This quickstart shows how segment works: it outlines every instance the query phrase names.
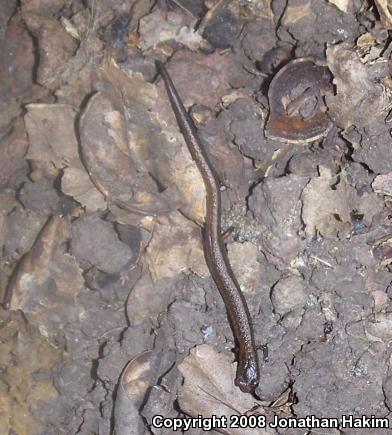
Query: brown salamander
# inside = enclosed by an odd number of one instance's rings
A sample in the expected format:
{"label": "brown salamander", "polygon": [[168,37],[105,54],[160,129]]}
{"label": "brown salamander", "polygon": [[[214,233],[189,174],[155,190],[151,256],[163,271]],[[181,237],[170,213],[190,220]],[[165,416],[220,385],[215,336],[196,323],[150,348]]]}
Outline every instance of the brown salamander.
{"label": "brown salamander", "polygon": [[203,229],[203,237],[205,257],[210,272],[226,306],[228,316],[238,348],[238,362],[235,383],[243,392],[253,393],[259,382],[259,369],[257,351],[256,351],[248,306],[237,281],[231,268],[221,236],[221,207],[220,184],[212,166],[200,143],[195,125],[186,111],[171,79],[163,64],[157,60],[156,66],[164,81],[168,95],[180,129],[191,154],[202,176],[206,191],[206,210],[205,225]]}

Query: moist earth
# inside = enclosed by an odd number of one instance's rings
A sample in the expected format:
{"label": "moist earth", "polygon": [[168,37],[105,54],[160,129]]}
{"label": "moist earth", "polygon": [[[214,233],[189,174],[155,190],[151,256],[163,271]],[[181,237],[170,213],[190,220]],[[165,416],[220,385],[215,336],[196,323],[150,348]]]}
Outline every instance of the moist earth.
{"label": "moist earth", "polygon": [[[0,434],[35,435],[74,434],[170,434],[175,430],[152,427],[154,415],[172,418],[249,415],[284,418],[362,416],[389,417],[392,404],[391,342],[392,338],[392,269],[391,44],[392,15],[382,0],[159,1],[4,0],[0,2],[0,212],[0,296],[4,302],[0,312]],[[249,306],[260,363],[260,383],[254,398],[234,387],[236,348],[224,304],[205,263],[201,233],[205,212],[204,183],[186,147],[155,66],[156,59],[164,62],[186,107],[195,122],[205,150],[221,182],[223,235],[231,265]],[[314,430],[274,428],[226,428],[228,434],[305,434]],[[389,434],[392,430],[365,428],[313,429],[327,434]],[[284,67],[289,73],[294,64],[304,69],[281,84],[276,74]],[[191,428],[189,434],[208,433],[205,428]],[[317,68],[323,79],[315,80],[311,68]],[[322,119],[315,134],[314,119]],[[271,123],[271,119],[284,119],[284,124]]]}

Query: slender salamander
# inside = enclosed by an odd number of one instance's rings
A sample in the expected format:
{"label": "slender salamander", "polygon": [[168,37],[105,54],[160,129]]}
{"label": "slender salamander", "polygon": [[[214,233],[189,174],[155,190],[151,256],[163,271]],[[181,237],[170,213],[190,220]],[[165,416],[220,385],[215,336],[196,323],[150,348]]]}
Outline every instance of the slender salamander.
{"label": "slender salamander", "polygon": [[228,316],[238,348],[238,362],[235,383],[243,392],[253,393],[259,382],[259,369],[258,360],[248,306],[237,281],[231,268],[221,236],[221,208],[220,185],[217,177],[200,143],[195,125],[186,111],[171,79],[163,64],[157,60],[156,64],[158,71],[163,78],[170,101],[180,129],[191,154],[202,176],[206,191],[206,210],[205,225],[203,231],[204,251],[207,264],[215,283],[218,288],[226,306]]}

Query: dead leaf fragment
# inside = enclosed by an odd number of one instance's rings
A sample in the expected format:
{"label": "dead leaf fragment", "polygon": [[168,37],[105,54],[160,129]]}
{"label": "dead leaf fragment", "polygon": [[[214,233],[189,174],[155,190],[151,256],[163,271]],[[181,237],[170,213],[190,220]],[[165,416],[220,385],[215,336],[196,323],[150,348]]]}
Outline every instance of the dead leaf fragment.
{"label": "dead leaf fragment", "polygon": [[114,406],[114,423],[116,435],[134,435],[144,433],[145,424],[139,410],[145,400],[149,388],[155,384],[158,372],[159,365],[159,353],[152,351],[146,351],[138,356],[128,363],[121,375]]}
{"label": "dead leaf fragment", "polygon": [[286,9],[282,18],[282,24],[285,25],[295,23],[306,17],[310,14],[312,13],[311,4],[310,0],[309,1],[302,4],[295,6],[288,6]]}
{"label": "dead leaf fragment", "polygon": [[374,258],[378,260],[381,267],[386,266],[392,263],[392,239],[391,235],[386,235],[376,240],[371,243],[372,247],[372,251]]}
{"label": "dead leaf fragment", "polygon": [[280,279],[273,288],[271,294],[271,301],[276,312],[283,313],[289,312],[292,310],[302,308],[304,307],[307,299],[307,294],[304,280],[298,276],[288,276],[288,277]]}
{"label": "dead leaf fragment", "polygon": [[37,71],[37,82],[50,89],[55,90],[58,86],[60,82],[60,75],[67,68],[67,63],[74,55],[78,47],[78,41],[71,36],[62,25],[59,20],[55,18],[34,13],[24,12],[23,17],[24,21],[32,33],[35,37],[37,41],[39,60]]}
{"label": "dead leaf fragment", "polygon": [[57,169],[61,169],[67,166],[82,167],[79,157],[78,148],[74,127],[76,112],[72,106],[63,104],[38,104],[34,103],[26,106],[27,112],[24,118],[26,127],[30,142],[27,158],[43,164],[48,171],[53,170],[53,166]]}
{"label": "dead leaf fragment", "polygon": [[27,163],[24,157],[28,148],[28,142],[26,133],[22,119],[18,118],[13,125],[10,133],[3,136],[0,140],[0,186],[5,186],[19,170],[26,167]]}
{"label": "dead leaf fragment", "polygon": [[334,4],[337,8],[343,12],[347,13],[348,12],[351,1],[352,0],[327,0],[331,3]]}
{"label": "dead leaf fragment", "polygon": [[32,328],[23,313],[19,311],[7,312],[2,311],[1,315],[0,330],[0,364],[2,368],[0,387],[0,434],[16,433],[23,435],[37,434],[45,432],[44,424],[34,411],[36,406],[47,406],[52,407],[52,403],[58,398],[59,394],[53,383],[52,377],[47,376],[39,377],[36,373],[50,372],[64,359],[63,349],[53,346],[38,332],[37,328]]}
{"label": "dead leaf fragment", "polygon": [[61,181],[61,190],[67,195],[71,196],[83,206],[85,207],[88,212],[106,209],[107,205],[103,195],[96,189],[89,176],[84,169],[71,167],[65,169]]}
{"label": "dead leaf fragment", "polygon": [[173,285],[173,281],[164,279],[159,281],[153,281],[153,280],[147,266],[143,270],[143,274],[132,289],[127,301],[126,310],[128,319],[131,326],[139,325],[146,321],[146,319],[155,318],[162,312],[166,311],[168,306],[173,301],[173,293],[175,293],[175,288]]}
{"label": "dead leaf fragment", "polygon": [[13,310],[19,309],[25,312],[44,314],[50,309],[58,305],[71,305],[84,283],[81,271],[72,257],[64,253],[64,243],[69,236],[67,220],[58,216],[53,216],[45,225],[29,253],[22,259],[8,285],[5,298],[5,305]]}
{"label": "dead leaf fragment", "polygon": [[298,234],[298,229],[302,227],[301,212],[302,204],[301,199],[301,195],[305,186],[306,186],[310,178],[301,176],[294,174],[290,174],[283,177],[267,177],[264,182],[255,187],[249,202],[250,207],[255,216],[258,216],[262,229],[260,237],[263,251],[271,255],[271,260],[288,264],[304,249],[305,243],[304,238]]}
{"label": "dead leaf fragment", "polygon": [[86,167],[94,183],[106,197],[118,197],[125,202],[133,196],[131,188],[133,180],[136,176],[136,168],[129,151],[127,140],[127,129],[125,117],[121,110],[117,109],[106,95],[97,92],[89,101],[80,121],[81,145],[81,150]]}
{"label": "dead leaf fragment", "polygon": [[71,249],[74,256],[80,261],[85,261],[95,266],[100,270],[107,273],[117,273],[124,269],[133,259],[134,255],[130,247],[121,241],[120,241],[112,223],[105,221],[95,214],[89,215],[85,214],[72,223],[72,230]]}
{"label": "dead leaf fragment", "polygon": [[158,188],[155,159],[165,161],[164,146],[160,127],[151,111],[156,99],[156,88],[138,76],[129,75],[112,62],[104,65],[101,70],[102,90],[91,97],[81,118],[80,123],[81,150],[83,162],[94,184],[105,197],[119,207],[141,215],[153,215],[166,213],[176,207],[176,196],[171,192],[166,191],[167,184],[162,181]]}
{"label": "dead leaf fragment", "polygon": [[[261,266],[257,260],[259,253],[256,245],[250,242],[241,243],[235,242],[227,245],[228,254],[230,261],[230,263],[237,278],[243,293],[247,293],[253,291],[258,286],[262,279]],[[247,261],[244,261],[245,257]]]}
{"label": "dead leaf fragment", "polygon": [[[173,157],[170,162],[170,172],[177,186],[182,199],[182,205],[181,210],[185,215],[199,223],[204,225],[205,215],[205,187],[200,173],[196,165],[191,159],[188,149],[183,141],[183,137],[177,132],[173,132],[174,134],[183,145]],[[166,135],[171,131],[166,129]]]}
{"label": "dead leaf fragment", "polygon": [[343,237],[348,234],[352,226],[352,213],[363,215],[363,221],[365,225],[370,225],[374,216],[381,211],[383,207],[382,200],[377,198],[375,194],[365,193],[359,195],[355,188],[346,182],[343,172],[337,175],[332,174],[331,170],[323,166],[319,166],[319,177],[313,177],[303,191],[301,196],[303,204],[302,213],[302,218],[305,225],[305,231],[308,236],[313,236],[318,233],[327,238],[336,237]]}
{"label": "dead leaf fragment", "polygon": [[0,75],[1,79],[0,96],[0,129],[3,130],[9,123],[22,109],[21,103],[26,102],[39,97],[45,95],[46,91],[42,90],[37,85],[33,85],[33,80],[35,60],[35,52],[33,39],[24,24],[19,14],[17,14],[10,19],[5,16],[6,10],[6,3],[10,4],[11,11],[14,10],[11,2],[4,2],[1,7],[2,19],[6,25],[6,29],[2,29],[0,39],[1,46],[0,55]]}
{"label": "dead leaf fragment", "polygon": [[325,237],[329,237],[348,230],[350,226],[350,213],[351,209],[348,200],[345,186],[340,183],[333,190],[331,185],[335,182],[336,178],[328,168],[320,166],[319,169],[320,176],[312,179],[304,189],[302,195],[303,206],[302,213],[302,218],[305,224],[305,231],[308,236],[313,236],[318,232]]}
{"label": "dead leaf fragment", "polygon": [[147,249],[146,257],[154,282],[164,278],[173,278],[186,271],[192,270],[197,274],[201,276],[206,276],[208,272],[205,262],[201,240],[200,230],[195,224],[184,217],[179,213],[174,213],[170,215],[170,220],[169,224],[155,224],[153,235]]}
{"label": "dead leaf fragment", "polygon": [[163,15],[159,9],[155,9],[151,14],[147,15],[141,19],[139,24],[140,46],[143,50],[147,50],[156,47],[158,44],[170,41],[175,41],[186,46],[191,50],[195,51],[201,47],[206,45],[206,42],[200,34],[187,25],[187,20],[185,16],[174,12],[168,12],[165,17]]}
{"label": "dead leaf fragment", "polygon": [[385,195],[392,196],[392,173],[390,173],[386,174],[378,175],[374,180],[372,184],[373,192]]}
{"label": "dead leaf fragment", "polygon": [[18,203],[14,196],[11,192],[4,191],[0,193],[0,243],[3,248],[3,255],[6,256],[8,255],[6,244],[6,242],[9,237],[10,230],[9,225],[9,220],[13,210],[18,210]]}
{"label": "dead leaf fragment", "polygon": [[[179,365],[179,369],[184,377],[184,383],[179,392],[179,405],[183,412],[192,416],[197,416],[210,417],[215,414],[217,417],[226,416],[230,421],[230,416],[244,414],[255,406],[257,402],[252,396],[240,392],[234,384],[236,366],[229,355],[216,352],[211,345],[200,345],[191,350],[190,355]],[[222,433],[233,434],[258,434],[263,435],[270,434],[270,431],[262,429],[240,429],[228,428]]]}
{"label": "dead leaf fragment", "polygon": [[375,0],[375,3],[380,16],[381,23],[385,29],[391,30],[392,28],[392,9],[391,4],[389,0]]}
{"label": "dead leaf fragment", "polygon": [[334,77],[333,81],[336,86],[336,95],[332,96],[326,96],[326,101],[332,118],[341,126],[346,128],[352,125],[361,126],[365,126],[371,123],[388,105],[388,99],[382,85],[377,82],[372,76],[370,72],[369,66],[362,63],[358,54],[348,43],[342,43],[327,48],[327,60],[328,66]]}
{"label": "dead leaf fragment", "polygon": [[[172,370],[175,360],[174,353],[166,347],[161,348],[160,337],[158,337],[155,343],[157,348],[151,351],[143,352],[137,356],[126,365],[120,378],[114,408],[114,423],[116,435],[137,435],[147,433],[146,422],[142,413],[150,406],[151,396],[157,398],[156,392],[160,390],[164,393],[168,393],[167,382],[167,374],[171,372],[173,380],[179,377],[178,370]],[[163,409],[158,405],[165,405],[161,402],[155,402],[156,415],[165,413],[165,409]]]}
{"label": "dead leaf fragment", "polygon": [[386,343],[391,342],[392,338],[392,313],[381,313],[375,313],[374,321],[369,320],[365,322],[365,331],[367,338],[371,341],[382,341]]}

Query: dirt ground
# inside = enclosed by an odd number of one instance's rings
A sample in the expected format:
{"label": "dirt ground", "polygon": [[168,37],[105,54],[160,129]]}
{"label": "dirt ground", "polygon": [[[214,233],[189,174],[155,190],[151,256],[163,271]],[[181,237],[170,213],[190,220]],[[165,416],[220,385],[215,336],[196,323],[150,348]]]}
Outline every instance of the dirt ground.
{"label": "dirt ground", "polygon": [[[108,434],[125,435],[182,433],[182,429],[154,427],[154,416],[172,418],[246,415],[286,421],[308,417],[331,418],[373,416],[390,420],[392,405],[391,345],[392,339],[392,173],[391,134],[392,10],[385,0],[122,0],[0,0],[0,297],[4,302],[0,312],[0,435]],[[178,128],[155,64],[155,59],[164,62],[197,126],[202,142],[222,184],[222,225],[230,262],[249,306],[260,362],[260,382],[256,398],[234,387],[236,364],[235,344],[224,305],[204,260],[201,231],[205,212],[205,187]],[[392,418],[390,428],[346,427],[315,428],[229,427],[208,431],[206,426],[193,427],[186,433],[267,434],[392,434]]]}

